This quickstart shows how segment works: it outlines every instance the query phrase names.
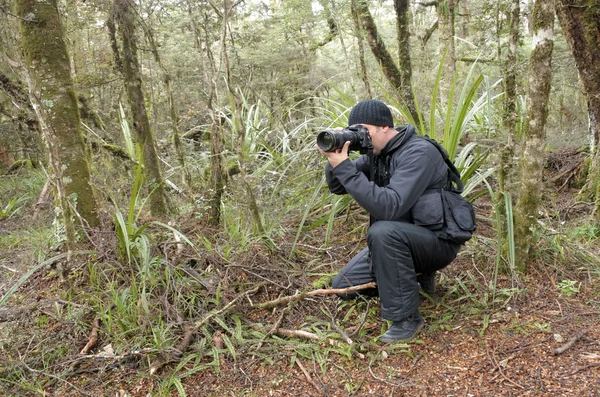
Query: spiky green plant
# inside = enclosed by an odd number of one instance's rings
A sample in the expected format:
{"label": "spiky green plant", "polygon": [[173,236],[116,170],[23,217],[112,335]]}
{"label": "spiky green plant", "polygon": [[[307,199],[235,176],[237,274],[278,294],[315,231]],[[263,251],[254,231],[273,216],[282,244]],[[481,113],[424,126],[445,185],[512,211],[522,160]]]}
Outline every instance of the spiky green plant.
{"label": "spiky green plant", "polygon": [[26,196],[19,197],[12,197],[3,208],[0,208],[0,221],[10,218],[14,215],[22,208],[21,204],[25,202],[30,197]]}
{"label": "spiky green plant", "polygon": [[[484,110],[490,112],[490,103],[496,100],[501,95],[494,95],[493,91],[500,81],[492,85],[486,84],[485,90],[476,98],[478,90],[485,79],[481,74],[474,78],[475,61],[468,72],[455,107],[453,101],[449,100],[444,108],[438,101],[438,96],[442,73],[443,63],[443,57],[439,64],[430,104],[429,124],[426,128],[424,122],[425,118],[417,101],[417,112],[419,120],[413,120],[410,111],[398,101],[397,97],[389,92],[384,91],[386,101],[396,113],[415,126],[421,134],[425,134],[437,140],[446,150],[449,156],[454,162],[461,174],[461,178],[465,186],[465,196],[483,181],[479,178],[472,179],[487,160],[488,152],[483,150],[475,143],[471,142],[459,151],[458,147],[461,140],[469,132],[471,124],[477,115]],[[453,98],[457,87],[458,70],[454,76],[450,89],[449,98]],[[441,135],[437,131],[438,121],[435,116],[439,114],[443,127]],[[483,173],[489,175],[492,171],[488,170]]]}

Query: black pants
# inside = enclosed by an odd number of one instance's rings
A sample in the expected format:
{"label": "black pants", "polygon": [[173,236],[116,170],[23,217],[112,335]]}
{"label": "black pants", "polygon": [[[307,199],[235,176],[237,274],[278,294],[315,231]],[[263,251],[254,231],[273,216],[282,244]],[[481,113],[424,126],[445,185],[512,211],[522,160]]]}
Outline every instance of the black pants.
{"label": "black pants", "polygon": [[[429,273],[443,268],[452,262],[458,253],[460,246],[437,237],[434,233],[427,229],[410,223],[391,221],[377,221],[369,229],[367,235],[368,247],[359,252],[339,273],[333,280],[333,288],[345,288],[351,286],[363,284],[373,281],[377,281],[377,290],[363,292],[372,295],[379,293],[383,317],[388,320],[399,321],[417,312],[420,301],[419,296],[419,286],[417,282],[416,273]],[[341,298],[351,298],[357,294],[347,294]]]}

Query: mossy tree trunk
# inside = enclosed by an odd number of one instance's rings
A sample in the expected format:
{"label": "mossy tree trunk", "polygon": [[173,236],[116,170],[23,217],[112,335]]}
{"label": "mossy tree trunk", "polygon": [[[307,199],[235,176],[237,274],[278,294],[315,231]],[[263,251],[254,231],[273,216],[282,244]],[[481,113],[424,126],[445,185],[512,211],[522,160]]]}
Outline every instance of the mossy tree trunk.
{"label": "mossy tree trunk", "polygon": [[87,226],[94,227],[99,225],[96,203],[90,180],[89,166],[82,133],[80,129],[80,117],[75,93],[71,76],[69,59],[62,26],[56,0],[50,0],[42,2],[34,0],[16,0],[16,13],[20,18],[21,45],[25,58],[30,100],[37,116],[44,141],[47,147],[47,152],[57,199],[63,218],[68,243],[74,243],[75,231],[74,217],[79,215]]}
{"label": "mossy tree trunk", "polygon": [[366,67],[364,46],[363,43],[363,33],[360,27],[359,15],[357,11],[356,4],[357,0],[351,0],[351,10],[357,42],[359,55],[360,76],[365,88],[365,93],[359,97],[365,99],[369,99],[373,97],[371,90]]}
{"label": "mossy tree trunk", "polygon": [[533,236],[537,219],[537,212],[540,200],[540,182],[543,178],[543,168],[546,143],[545,128],[548,112],[548,101],[552,79],[551,62],[553,47],[553,33],[554,11],[553,3],[546,0],[536,0],[533,13],[534,32],[529,67],[529,82],[527,120],[525,125],[523,149],[521,154],[519,168],[519,195],[515,213],[515,241],[517,269],[522,272],[526,270],[530,255],[531,248],[534,243]]}
{"label": "mossy tree trunk", "polygon": [[[16,124],[19,132],[19,138],[22,149],[18,151],[20,157],[30,160],[33,165],[37,166],[40,162],[43,155],[41,152],[43,146],[40,135],[39,123],[35,112],[33,108],[26,88],[23,88],[20,82],[14,81],[2,73],[0,73],[0,90],[10,98],[13,105],[13,112],[3,111],[5,115],[10,117],[12,122]],[[14,141],[10,143],[18,143]]]}
{"label": "mossy tree trunk", "polygon": [[[367,39],[372,52],[379,63],[385,76],[393,88],[400,94],[410,91],[410,99],[402,95],[402,99],[416,122],[418,119],[415,108],[410,79],[411,72],[406,74],[407,70],[402,71],[398,68],[386,47],[383,39],[379,34],[375,23],[365,0],[356,0],[356,9],[363,28],[367,33]],[[408,28],[397,28],[402,30],[403,34],[408,34]],[[410,59],[407,67],[410,67]],[[404,79],[408,77],[408,81]]]}
{"label": "mossy tree trunk", "polygon": [[247,196],[248,204],[254,223],[256,230],[261,237],[265,237],[265,230],[254,191],[249,178],[246,167],[246,162],[244,150],[246,127],[242,117],[242,102],[239,93],[235,91],[233,85],[232,72],[227,47],[227,34],[229,23],[229,16],[234,6],[229,4],[229,0],[224,0],[223,4],[222,23],[221,51],[224,62],[229,103],[233,116],[235,129],[237,130],[238,140],[237,150],[238,148],[238,162],[243,186]]}
{"label": "mossy tree trunk", "polygon": [[[502,119],[504,129],[507,135],[507,144],[499,151],[498,178],[498,189],[494,197],[498,223],[497,229],[500,254],[504,257],[509,257],[509,246],[507,233],[508,229],[505,201],[505,195],[510,193],[512,189],[511,172],[513,168],[514,150],[517,134],[517,126],[519,122],[519,115],[517,111],[517,51],[519,43],[519,31],[520,9],[519,0],[511,0],[509,12],[506,17],[509,21],[509,40],[503,67],[504,97]],[[499,56],[501,54],[499,45]]]}
{"label": "mossy tree trunk", "polygon": [[519,31],[520,7],[519,0],[511,0],[510,7],[510,11],[507,16],[509,21],[509,39],[506,57],[504,61],[504,77],[503,82],[505,91],[503,113],[503,125],[509,136],[516,136],[516,126],[518,122],[518,116],[516,103],[517,101],[517,66],[518,64],[517,53],[519,42]]}
{"label": "mossy tree trunk", "polygon": [[410,51],[409,10],[409,0],[394,0],[394,6],[396,13],[396,21],[397,31],[399,66],[402,83],[400,89],[403,100],[414,120],[414,124],[418,125],[418,115],[416,110],[414,94],[412,86],[412,68]]}
{"label": "mossy tree trunk", "polygon": [[123,73],[126,86],[138,142],[142,150],[145,175],[150,195],[149,199],[151,213],[156,216],[161,216],[169,213],[166,194],[161,173],[160,161],[157,153],[155,139],[152,133],[143,95],[141,74],[137,51],[137,41],[135,33],[135,25],[133,3],[127,0],[114,0],[113,7],[114,17],[118,24],[118,30],[122,43],[122,57]]}
{"label": "mossy tree trunk", "polygon": [[144,31],[146,35],[152,52],[156,62],[163,74],[163,80],[167,93],[169,111],[172,129],[172,137],[177,159],[182,169],[182,181],[187,187],[191,187],[192,182],[191,175],[185,164],[185,160],[179,130],[179,120],[177,108],[175,101],[172,80],[172,76],[164,65],[159,54],[157,45],[154,38],[154,35],[150,27],[144,25],[145,27]]}
{"label": "mossy tree trunk", "polygon": [[455,31],[455,8],[457,1],[453,0],[438,0],[436,8],[438,19],[438,32],[440,55],[445,54],[442,76],[440,86],[441,100],[446,103],[454,99],[448,97],[456,68],[455,39],[454,41]]}
{"label": "mossy tree trunk", "polygon": [[211,126],[210,130],[211,144],[210,148],[211,154],[211,191],[208,193],[210,206],[208,217],[208,221],[213,225],[219,225],[221,218],[221,203],[224,192],[225,184],[227,176],[224,165],[225,161],[223,157],[224,138],[223,125],[223,116],[219,106],[218,86],[217,82],[219,70],[211,49],[212,44],[214,40],[210,36],[209,16],[204,14],[205,24],[198,24],[192,9],[192,2],[188,0],[188,14],[190,18],[190,24],[195,34],[195,39],[200,58],[203,73],[205,81],[205,86],[209,87],[209,91],[207,97],[207,107],[209,111],[211,120]]}
{"label": "mossy tree trunk", "polygon": [[600,223],[600,89],[600,6],[596,0],[556,0],[556,10],[563,32],[570,46],[587,99],[592,159],[586,184],[580,193],[581,200],[595,200],[595,219]]}

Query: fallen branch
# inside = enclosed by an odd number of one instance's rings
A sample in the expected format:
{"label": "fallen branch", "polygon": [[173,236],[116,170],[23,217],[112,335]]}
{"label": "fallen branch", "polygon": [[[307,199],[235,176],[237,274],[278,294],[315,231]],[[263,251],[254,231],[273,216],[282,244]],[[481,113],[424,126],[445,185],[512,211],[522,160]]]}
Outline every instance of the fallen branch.
{"label": "fallen branch", "polygon": [[567,343],[560,347],[553,350],[553,355],[557,355],[561,354],[567,350],[571,347],[588,332],[589,332],[591,328],[588,328],[580,332],[570,339]]}
{"label": "fallen branch", "polygon": [[80,354],[87,354],[91,348],[93,348],[96,344],[98,340],[98,330],[99,328],[100,314],[96,315],[92,323],[92,329],[90,333],[89,339],[87,343],[81,351]]}
{"label": "fallen branch", "polygon": [[301,362],[298,358],[295,362],[304,374],[310,384],[321,394],[322,392],[321,390],[313,380],[309,373],[308,372],[301,363]]}
{"label": "fallen branch", "polygon": [[286,304],[290,302],[295,301],[301,300],[307,297],[315,296],[320,295],[333,295],[344,294],[357,291],[375,287],[377,283],[373,282],[369,283],[351,287],[340,289],[320,289],[283,297],[270,301],[258,304],[251,305],[252,308],[261,309],[267,309],[272,308],[276,306]]}

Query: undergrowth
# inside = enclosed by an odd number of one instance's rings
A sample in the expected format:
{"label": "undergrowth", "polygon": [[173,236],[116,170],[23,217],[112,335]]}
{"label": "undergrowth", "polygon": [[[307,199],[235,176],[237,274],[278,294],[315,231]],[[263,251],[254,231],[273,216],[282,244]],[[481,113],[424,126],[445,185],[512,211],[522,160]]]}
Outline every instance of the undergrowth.
{"label": "undergrowth", "polygon": [[[132,367],[141,379],[151,379],[159,395],[185,394],[184,382],[207,371],[218,375],[223,369],[250,360],[267,369],[282,365],[300,369],[310,361],[314,371],[325,374],[335,362],[341,369],[362,363],[368,369],[375,365],[385,366],[384,357],[392,354],[413,358],[421,340],[385,346],[376,341],[390,324],[382,320],[377,297],[342,302],[335,297],[313,297],[266,310],[254,305],[304,291],[328,287],[335,272],[362,248],[368,217],[349,197],[328,195],[322,171],[323,161],[314,148],[314,134],[320,128],[342,126],[352,103],[341,100],[320,100],[304,121],[270,131],[271,116],[263,106],[244,103],[245,132],[241,150],[261,211],[262,235],[257,235],[258,225],[244,199],[244,182],[230,175],[222,205],[222,223],[217,226],[205,223],[208,188],[173,193],[179,212],[168,224],[151,219],[145,214],[142,163],[122,165],[106,158],[95,159],[97,164],[107,164],[105,173],[95,172],[100,198],[106,198],[100,212],[104,227],[92,236],[92,252],[77,252],[68,280],[61,280],[51,266],[65,258],[63,253],[50,251],[55,246],[51,204],[36,221],[29,217],[45,179],[36,171],[0,180],[0,222],[11,231],[0,235],[0,249],[4,258],[13,255],[23,266],[7,269],[0,292],[6,313],[26,306],[31,308],[2,323],[0,381],[7,394],[43,395],[51,389],[77,394],[91,394],[74,379],[96,372],[103,374]],[[422,294],[422,310],[429,327],[421,336],[427,338],[471,324],[481,337],[531,292],[531,277],[514,272],[514,256],[503,257],[497,248],[495,208],[488,201],[494,190],[494,168],[485,166],[488,154],[473,143],[456,150],[462,136],[476,131],[486,118],[479,114],[495,98],[489,84],[478,97],[483,76],[463,86],[458,108],[439,109],[427,120],[433,136],[437,122],[444,126],[440,137],[460,164],[471,201],[488,205],[477,212],[481,230],[449,268],[440,272],[440,292],[433,297]],[[593,301],[600,269],[597,247],[600,232],[586,221],[564,223],[557,214],[538,229],[536,269],[554,283],[556,293],[566,297],[581,296]],[[523,323],[512,317],[504,325],[525,332],[548,332],[548,324],[539,322]],[[190,156],[186,167],[196,172],[201,185],[205,180],[206,156]],[[226,164],[236,165],[235,133],[226,138]],[[361,387],[348,376],[344,386],[349,394]],[[95,331],[98,337],[91,349],[79,354]],[[506,218],[511,218],[511,196],[505,196]],[[281,330],[304,332],[304,337],[292,337]],[[183,170],[172,169],[165,173],[173,178]],[[512,232],[508,227],[507,244],[514,244]],[[135,147],[127,145],[134,159]],[[129,130],[123,117],[122,129]],[[395,109],[397,119],[402,109]]]}

